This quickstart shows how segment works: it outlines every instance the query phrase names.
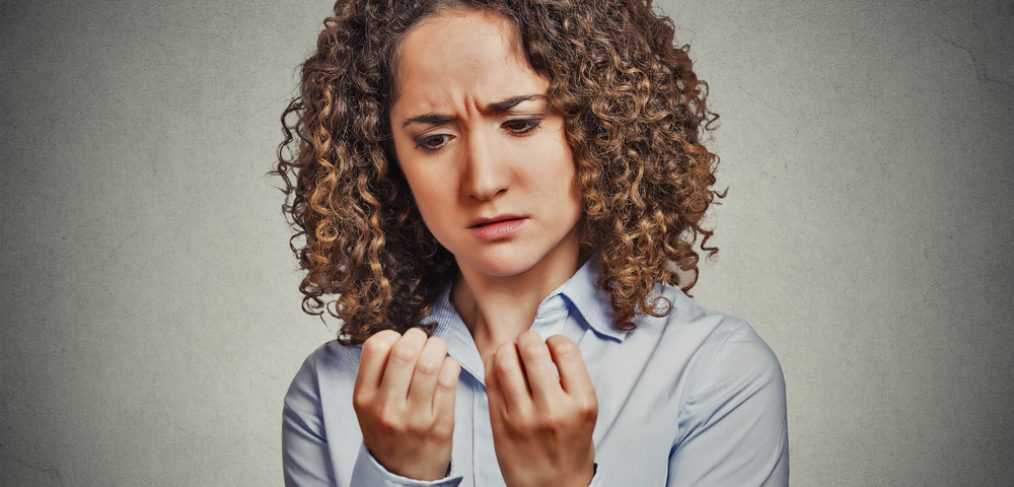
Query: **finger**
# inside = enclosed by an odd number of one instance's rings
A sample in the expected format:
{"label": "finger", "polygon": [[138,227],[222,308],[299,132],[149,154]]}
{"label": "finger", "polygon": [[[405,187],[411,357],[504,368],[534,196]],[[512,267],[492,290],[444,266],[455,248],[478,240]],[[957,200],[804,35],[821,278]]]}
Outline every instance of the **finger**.
{"label": "finger", "polygon": [[380,384],[385,363],[391,348],[401,337],[400,333],[389,329],[378,332],[367,339],[363,345],[355,383],[355,391],[362,393],[371,394],[376,391]]}
{"label": "finger", "polygon": [[494,370],[498,387],[502,400],[507,412],[513,414],[522,414],[526,411],[530,411],[532,406],[532,400],[515,342],[502,343],[497,349],[494,359]]}
{"label": "finger", "polygon": [[446,356],[439,371],[436,389],[432,401],[433,413],[436,417],[435,428],[444,433],[449,433],[453,431],[456,393],[460,375],[460,366],[456,359],[450,356]]}
{"label": "finger", "polygon": [[427,337],[424,331],[417,327],[413,327],[406,331],[400,339],[392,347],[388,357],[380,387],[380,394],[387,398],[405,400],[407,399],[408,389],[418,356],[422,349]]}
{"label": "finger", "polygon": [[484,363],[485,373],[484,377],[490,420],[495,433],[499,428],[501,419],[506,413],[506,409],[502,399],[502,395],[495,371],[495,353]]}
{"label": "finger", "polygon": [[541,408],[546,409],[557,402],[564,393],[557,375],[557,371],[547,346],[545,342],[538,333],[528,330],[521,334],[518,339],[518,346],[529,386],[532,392],[532,399],[534,404]]}
{"label": "finger", "polygon": [[426,341],[415,365],[414,372],[409,387],[408,396],[409,408],[423,410],[428,406],[432,410],[434,399],[434,392],[442,366],[447,355],[447,345],[445,340],[439,337],[431,337]]}
{"label": "finger", "polygon": [[572,397],[594,397],[594,388],[580,350],[576,343],[564,335],[553,335],[546,342],[560,374],[560,381],[565,392]]}

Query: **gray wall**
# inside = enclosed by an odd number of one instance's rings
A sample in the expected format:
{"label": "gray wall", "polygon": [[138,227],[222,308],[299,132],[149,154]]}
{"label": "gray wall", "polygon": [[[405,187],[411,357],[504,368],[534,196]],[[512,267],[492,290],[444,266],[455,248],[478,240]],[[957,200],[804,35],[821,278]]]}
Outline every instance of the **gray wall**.
{"label": "gray wall", "polygon": [[[277,180],[262,176],[273,164],[281,109],[295,89],[295,66],[311,51],[329,2],[7,2],[1,5],[0,86],[2,93],[2,230],[0,482],[3,486],[281,485],[280,414],[283,393],[304,356],[335,334],[335,326],[300,313],[297,270],[289,251]],[[705,263],[695,295],[703,305],[749,320],[780,356],[788,385],[792,485],[1010,485],[1014,480],[1012,315],[1014,216],[1014,6],[1013,2],[784,0],[764,2],[661,1],[660,8],[675,18],[701,77],[711,83],[711,107],[722,115],[712,147],[721,155],[718,185],[730,194],[712,215],[720,258]]]}

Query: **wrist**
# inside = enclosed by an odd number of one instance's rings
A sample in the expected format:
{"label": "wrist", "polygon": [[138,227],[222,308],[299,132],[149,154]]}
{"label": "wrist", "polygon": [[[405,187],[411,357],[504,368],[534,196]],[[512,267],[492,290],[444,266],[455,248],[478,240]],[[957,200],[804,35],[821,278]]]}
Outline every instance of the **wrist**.
{"label": "wrist", "polygon": [[446,467],[440,468],[417,468],[415,469],[409,468],[402,471],[397,471],[391,470],[391,472],[406,478],[423,481],[431,481],[443,479],[450,475],[450,464],[448,463]]}
{"label": "wrist", "polygon": [[[390,462],[386,461],[366,447],[366,450],[376,463],[389,473],[412,480],[427,481],[440,480],[450,475],[450,470],[451,466],[449,461],[442,467],[422,464],[421,462],[409,463],[404,465],[394,462]],[[397,459],[402,456],[396,456]]]}
{"label": "wrist", "polygon": [[569,476],[566,482],[559,484],[576,487],[588,487],[594,478],[597,471],[597,464],[594,462],[581,470],[580,474],[576,474]]}

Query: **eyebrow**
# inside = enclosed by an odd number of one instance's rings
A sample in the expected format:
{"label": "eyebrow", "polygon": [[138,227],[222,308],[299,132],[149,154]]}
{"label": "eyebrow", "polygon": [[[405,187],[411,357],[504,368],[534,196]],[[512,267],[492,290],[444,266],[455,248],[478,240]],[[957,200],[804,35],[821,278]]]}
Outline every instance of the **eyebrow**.
{"label": "eyebrow", "polygon": [[[514,96],[501,101],[491,103],[485,107],[483,111],[493,114],[499,114],[509,110],[522,102],[537,99],[546,99],[545,95],[537,94],[524,95]],[[413,123],[436,125],[447,123],[455,119],[454,115],[450,115],[435,113],[428,113],[409,118],[404,121],[402,126],[403,128]]]}

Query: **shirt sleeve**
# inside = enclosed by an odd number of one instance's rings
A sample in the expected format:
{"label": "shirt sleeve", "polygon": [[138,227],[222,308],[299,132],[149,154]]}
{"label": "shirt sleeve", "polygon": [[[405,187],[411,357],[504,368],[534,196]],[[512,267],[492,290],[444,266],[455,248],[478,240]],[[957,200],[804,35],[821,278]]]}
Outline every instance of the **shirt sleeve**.
{"label": "shirt sleeve", "polygon": [[457,487],[464,477],[460,474],[456,475],[453,470],[453,460],[447,476],[438,480],[427,481],[412,479],[392,473],[380,464],[363,443],[360,447],[359,454],[353,471],[351,484],[355,486],[398,487]]}
{"label": "shirt sleeve", "polygon": [[789,473],[787,419],[784,378],[780,364],[774,353],[747,324],[734,330],[711,349],[713,353],[696,365],[699,376],[690,383],[686,402],[679,416],[679,436],[670,451],[670,465],[667,486],[787,486]]}
{"label": "shirt sleeve", "polygon": [[284,486],[289,487],[308,487],[325,486],[332,487],[336,485],[336,474],[330,460],[327,439],[324,431],[319,392],[313,354],[304,362],[291,383],[285,396],[282,417],[282,447]]}
{"label": "shirt sleeve", "polygon": [[[282,447],[284,486],[289,487],[334,487],[339,485],[337,479],[346,478],[336,470],[331,459],[328,440],[324,427],[319,384],[316,367],[315,354],[311,354],[304,362],[289,386],[284,401],[282,419]],[[445,479],[430,481],[416,480],[397,475],[384,468],[371,454],[361,440],[357,459],[352,471],[350,485],[368,487],[454,487],[460,483],[464,476],[454,474],[453,469]]]}

